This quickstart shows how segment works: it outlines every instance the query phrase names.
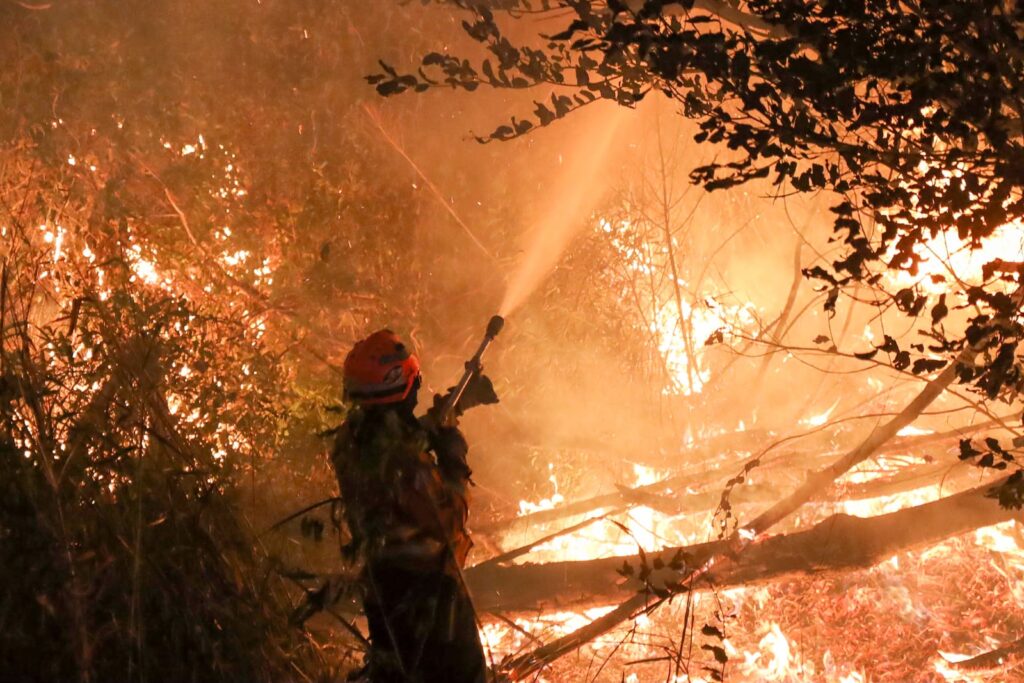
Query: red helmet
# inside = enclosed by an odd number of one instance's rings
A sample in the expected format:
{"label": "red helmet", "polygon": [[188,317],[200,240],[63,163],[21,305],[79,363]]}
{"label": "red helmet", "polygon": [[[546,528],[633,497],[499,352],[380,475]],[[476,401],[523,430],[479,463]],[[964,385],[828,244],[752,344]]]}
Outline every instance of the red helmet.
{"label": "red helmet", "polygon": [[363,404],[384,404],[402,402],[409,394],[420,371],[419,361],[391,330],[383,329],[356,343],[346,357],[344,364],[344,381],[346,396]]}

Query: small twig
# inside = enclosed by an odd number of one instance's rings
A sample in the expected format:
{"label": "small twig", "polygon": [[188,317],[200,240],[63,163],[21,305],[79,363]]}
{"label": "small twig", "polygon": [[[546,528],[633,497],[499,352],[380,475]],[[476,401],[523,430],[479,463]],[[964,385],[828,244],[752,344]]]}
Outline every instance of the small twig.
{"label": "small twig", "polygon": [[560,530],[524,545],[483,561],[473,566],[472,569],[477,569],[507,562],[528,553],[536,547],[542,544],[577,531],[590,525],[599,520],[605,519],[609,516],[607,514],[589,518],[569,527]]}
{"label": "small twig", "polygon": [[262,536],[281,527],[291,521],[313,510],[325,505],[341,501],[341,498],[337,496],[322,500],[306,507],[288,516],[269,527],[257,536]]}
{"label": "small twig", "polygon": [[491,614],[518,632],[526,637],[534,643],[543,644],[542,640],[517,624],[512,620],[500,613],[496,612],[492,612]]}
{"label": "small twig", "polygon": [[363,103],[362,107],[366,115],[379,131],[382,137],[412,168],[421,179],[433,195],[455,221],[464,231],[479,250],[485,254],[491,261],[497,264],[498,260],[460,217],[445,199],[440,191],[419,167],[398,142],[388,133],[380,119],[379,113],[368,104]]}

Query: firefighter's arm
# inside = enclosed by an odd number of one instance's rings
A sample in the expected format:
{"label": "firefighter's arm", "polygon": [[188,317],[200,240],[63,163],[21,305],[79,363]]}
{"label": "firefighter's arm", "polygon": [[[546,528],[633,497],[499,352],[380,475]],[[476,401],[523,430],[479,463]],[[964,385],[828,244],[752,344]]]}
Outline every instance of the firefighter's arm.
{"label": "firefighter's arm", "polygon": [[[364,535],[357,522],[359,516],[356,509],[359,505],[359,483],[354,481],[352,467],[354,448],[349,430],[342,428],[337,435],[331,453],[331,461],[337,478],[340,497],[340,504],[335,521],[339,528],[344,525],[349,540],[341,545],[341,553],[344,560],[351,562],[356,560],[364,540]],[[332,508],[332,518],[337,514]]]}
{"label": "firefighter's arm", "polygon": [[[474,375],[459,400],[455,405],[451,422],[457,423],[457,419],[468,409],[481,405],[490,405],[500,402],[492,382],[487,376],[482,374],[482,368],[480,373]],[[443,417],[443,409],[455,387],[450,387],[445,394],[434,394],[433,404],[427,411],[421,422],[431,432],[447,422]]]}
{"label": "firefighter's arm", "polygon": [[468,480],[472,473],[468,463],[468,444],[461,431],[456,427],[438,427],[429,432],[430,446],[437,459],[438,465],[443,476],[450,481]]}

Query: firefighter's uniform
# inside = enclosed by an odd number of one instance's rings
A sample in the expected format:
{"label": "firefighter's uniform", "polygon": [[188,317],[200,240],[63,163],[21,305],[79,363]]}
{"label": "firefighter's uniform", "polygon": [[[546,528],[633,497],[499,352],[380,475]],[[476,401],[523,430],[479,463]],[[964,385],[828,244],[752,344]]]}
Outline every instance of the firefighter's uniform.
{"label": "firefighter's uniform", "polygon": [[471,601],[460,576],[471,544],[466,528],[470,469],[466,462],[467,445],[457,428],[427,428],[413,417],[411,411],[397,410],[390,404],[356,404],[336,438],[332,454],[351,538],[348,549],[363,558],[364,604],[370,632],[369,676],[373,683],[484,683],[486,668]]}

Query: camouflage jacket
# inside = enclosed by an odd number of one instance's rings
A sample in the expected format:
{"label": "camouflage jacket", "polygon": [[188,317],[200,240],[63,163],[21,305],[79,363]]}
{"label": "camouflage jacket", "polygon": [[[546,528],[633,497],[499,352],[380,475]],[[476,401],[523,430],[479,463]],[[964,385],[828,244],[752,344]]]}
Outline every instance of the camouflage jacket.
{"label": "camouflage jacket", "polygon": [[462,567],[472,543],[467,532],[469,468],[466,464],[466,443],[457,429],[428,431],[423,425],[392,410],[356,410],[350,414],[336,437],[332,455],[353,547],[365,561],[385,561],[412,569],[430,570],[443,569],[454,571],[453,562]]}

